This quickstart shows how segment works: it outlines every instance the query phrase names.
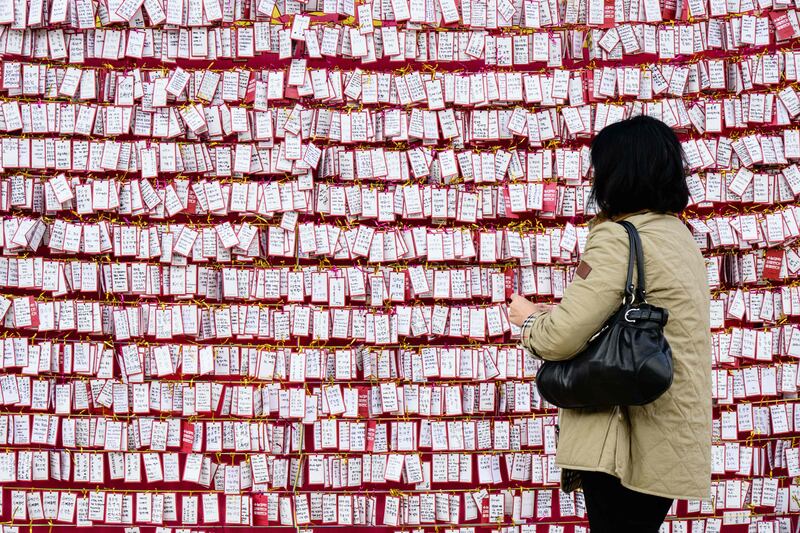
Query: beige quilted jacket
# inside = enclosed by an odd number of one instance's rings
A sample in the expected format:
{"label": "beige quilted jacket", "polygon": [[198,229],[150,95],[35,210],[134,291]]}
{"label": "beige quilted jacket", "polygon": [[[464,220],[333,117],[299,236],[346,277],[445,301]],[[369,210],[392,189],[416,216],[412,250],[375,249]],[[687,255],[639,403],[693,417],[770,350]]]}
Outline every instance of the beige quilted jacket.
{"label": "beige quilted jacket", "polygon": [[[562,487],[569,477],[569,470],[600,471],[617,476],[625,487],[645,493],[675,499],[710,499],[711,405],[711,340],[709,330],[709,292],[704,261],[689,231],[676,216],[642,212],[626,217],[638,228],[644,248],[648,303],[668,309],[670,316],[664,333],[672,349],[674,361],[674,380],[670,389],[656,401],[644,406],[595,411],[561,409],[559,413],[559,436],[556,460],[562,470]],[[582,261],[560,304],[547,313],[540,315],[522,331],[522,344],[544,360],[565,360],[580,352],[594,334],[621,303],[628,259],[628,241],[624,227],[611,221],[602,221],[591,229]]]}

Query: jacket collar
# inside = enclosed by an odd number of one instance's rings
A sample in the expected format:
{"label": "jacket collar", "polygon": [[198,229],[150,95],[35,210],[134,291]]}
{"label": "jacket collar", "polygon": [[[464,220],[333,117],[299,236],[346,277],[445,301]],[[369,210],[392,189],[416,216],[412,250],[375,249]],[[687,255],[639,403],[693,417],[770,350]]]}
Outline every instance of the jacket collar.
{"label": "jacket collar", "polygon": [[649,219],[662,216],[672,216],[677,217],[678,215],[674,213],[659,213],[647,210],[643,210],[635,212],[622,214],[611,218],[599,214],[589,221],[589,227],[591,228],[603,222],[608,221],[618,222],[624,220],[634,217],[642,217],[645,219]]}
{"label": "jacket collar", "polygon": [[627,219],[634,216],[645,214],[651,214],[656,215],[656,213],[646,210],[642,210],[637,212],[631,213],[622,214],[612,218],[613,221],[616,222]]}

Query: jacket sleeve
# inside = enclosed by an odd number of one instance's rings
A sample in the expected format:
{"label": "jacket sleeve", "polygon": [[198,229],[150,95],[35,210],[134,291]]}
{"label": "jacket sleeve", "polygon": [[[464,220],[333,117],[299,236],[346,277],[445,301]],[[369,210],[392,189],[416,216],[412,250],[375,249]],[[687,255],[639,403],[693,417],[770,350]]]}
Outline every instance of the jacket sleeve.
{"label": "jacket sleeve", "polygon": [[627,233],[621,225],[614,222],[602,222],[590,231],[582,259],[591,269],[585,278],[575,275],[573,280],[566,288],[561,302],[549,311],[533,318],[522,327],[521,338],[523,346],[541,359],[555,361],[568,359],[580,353],[594,335],[618,308],[622,302],[627,272],[629,248]]}

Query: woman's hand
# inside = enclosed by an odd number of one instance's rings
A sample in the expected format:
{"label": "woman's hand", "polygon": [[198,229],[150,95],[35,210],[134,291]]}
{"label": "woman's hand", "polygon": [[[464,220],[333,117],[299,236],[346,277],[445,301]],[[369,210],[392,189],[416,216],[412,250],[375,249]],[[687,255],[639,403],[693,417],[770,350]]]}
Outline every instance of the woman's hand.
{"label": "woman's hand", "polygon": [[545,312],[551,309],[554,306],[550,304],[535,303],[530,301],[522,296],[514,293],[511,297],[511,302],[508,308],[508,317],[512,324],[521,327],[526,319],[534,313]]}

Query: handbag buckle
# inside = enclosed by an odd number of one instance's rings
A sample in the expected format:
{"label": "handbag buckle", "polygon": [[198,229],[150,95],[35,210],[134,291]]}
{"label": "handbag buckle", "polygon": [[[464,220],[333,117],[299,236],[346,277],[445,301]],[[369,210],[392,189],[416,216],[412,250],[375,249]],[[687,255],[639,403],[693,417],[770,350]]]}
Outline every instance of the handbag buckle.
{"label": "handbag buckle", "polygon": [[627,309],[624,315],[624,319],[628,322],[630,323],[634,323],[637,321],[635,320],[630,319],[628,315],[633,311],[637,311],[639,309],[633,308]]}

